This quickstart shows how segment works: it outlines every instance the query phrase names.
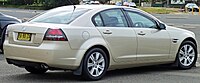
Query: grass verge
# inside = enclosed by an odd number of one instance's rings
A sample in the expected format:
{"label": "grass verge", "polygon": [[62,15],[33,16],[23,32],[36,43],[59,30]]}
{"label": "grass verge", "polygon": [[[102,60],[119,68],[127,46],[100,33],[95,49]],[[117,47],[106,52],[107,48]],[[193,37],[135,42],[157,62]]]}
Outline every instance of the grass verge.
{"label": "grass verge", "polygon": [[143,10],[149,13],[156,14],[167,14],[178,13],[179,11],[179,9],[177,8],[171,8],[157,7],[139,7],[139,9]]}

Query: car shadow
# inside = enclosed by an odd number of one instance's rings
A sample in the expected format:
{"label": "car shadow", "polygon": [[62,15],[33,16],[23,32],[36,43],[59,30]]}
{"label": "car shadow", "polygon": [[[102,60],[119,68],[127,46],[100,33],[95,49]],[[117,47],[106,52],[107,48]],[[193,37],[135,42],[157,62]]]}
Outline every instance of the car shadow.
{"label": "car shadow", "polygon": [[[64,71],[66,72],[60,71],[50,71],[44,74],[37,75],[35,74],[31,74],[26,72],[21,74],[16,74],[9,76],[10,79],[20,81],[26,81],[43,82],[64,82],[68,81],[73,82],[87,82],[89,81],[85,81],[80,77],[82,76],[78,76],[72,75],[74,74],[70,71]],[[120,69],[108,71],[102,80],[99,81],[102,82],[106,80],[114,79],[119,77],[123,77],[133,75],[133,76],[136,75],[148,74],[155,73],[169,72],[180,71],[186,71],[184,70],[177,70],[177,68],[172,66],[160,65],[156,65],[158,66],[152,66],[140,67],[124,69]],[[5,78],[7,78],[6,75]]]}
{"label": "car shadow", "polygon": [[24,81],[39,82],[64,82],[68,81],[73,82],[81,82],[83,81],[80,76],[76,76],[72,74],[74,73],[70,72],[66,72],[62,71],[56,72],[49,71],[51,72],[48,72],[44,74],[31,74],[27,72],[21,74],[17,74],[9,76],[10,79],[24,82]]}
{"label": "car shadow", "polygon": [[176,67],[164,65],[155,65],[157,66],[152,66],[138,67],[133,68],[121,69],[110,71],[107,72],[106,76],[109,76],[107,77],[112,76],[117,76],[132,75],[145,74],[159,72],[175,71],[179,70],[176,68]]}

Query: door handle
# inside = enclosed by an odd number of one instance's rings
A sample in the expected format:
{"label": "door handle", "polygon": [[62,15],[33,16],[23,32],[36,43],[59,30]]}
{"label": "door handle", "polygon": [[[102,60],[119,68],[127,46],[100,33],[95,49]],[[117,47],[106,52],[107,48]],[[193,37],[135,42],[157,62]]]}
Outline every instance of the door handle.
{"label": "door handle", "polygon": [[108,30],[107,30],[102,33],[104,34],[112,34],[112,31]]}
{"label": "door handle", "polygon": [[138,35],[142,35],[142,36],[147,34],[145,33],[141,31],[141,32],[138,33]]}

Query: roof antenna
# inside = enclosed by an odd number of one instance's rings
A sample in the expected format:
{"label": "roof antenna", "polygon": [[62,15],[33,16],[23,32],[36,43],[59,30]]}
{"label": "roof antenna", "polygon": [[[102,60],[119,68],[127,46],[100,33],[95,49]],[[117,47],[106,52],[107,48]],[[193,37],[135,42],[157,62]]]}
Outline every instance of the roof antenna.
{"label": "roof antenna", "polygon": [[74,8],[73,11],[74,12],[76,8],[76,7],[72,1],[71,0],[67,0],[71,3],[69,4],[72,4]]}
{"label": "roof antenna", "polygon": [[70,17],[69,20],[71,19],[73,15],[76,8],[76,7],[72,1],[70,0],[66,0],[68,1],[72,4],[74,8]]}

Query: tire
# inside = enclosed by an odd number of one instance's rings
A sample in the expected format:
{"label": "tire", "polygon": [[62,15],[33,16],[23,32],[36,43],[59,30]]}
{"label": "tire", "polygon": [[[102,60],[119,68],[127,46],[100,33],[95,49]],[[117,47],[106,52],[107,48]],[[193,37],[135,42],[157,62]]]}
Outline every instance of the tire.
{"label": "tire", "polygon": [[42,74],[46,72],[47,72],[48,69],[45,69],[33,67],[25,67],[25,69],[29,72],[33,74]]}
{"label": "tire", "polygon": [[82,75],[85,80],[90,80],[92,81],[101,79],[105,74],[107,70],[108,66],[108,59],[106,54],[102,49],[98,48],[94,48],[90,50],[85,54],[85,56],[83,60],[83,73]]}
{"label": "tire", "polygon": [[188,69],[192,68],[195,64],[197,60],[197,48],[195,44],[193,42],[189,41],[184,41],[180,46],[179,50],[177,54],[176,60],[178,68],[181,69]]}
{"label": "tire", "polygon": [[2,31],[1,29],[2,33],[1,31],[0,42],[0,50],[2,51],[1,54],[4,54],[3,45],[3,44],[5,40],[5,35],[7,27],[5,27]]}

